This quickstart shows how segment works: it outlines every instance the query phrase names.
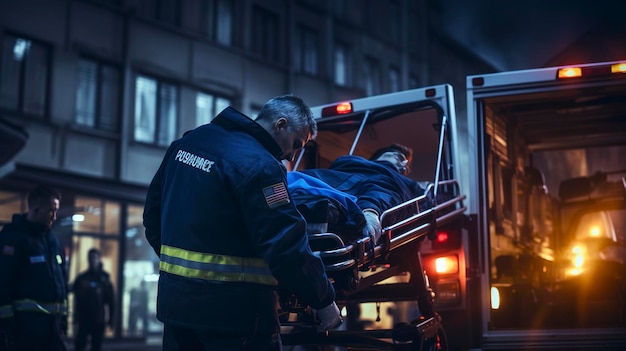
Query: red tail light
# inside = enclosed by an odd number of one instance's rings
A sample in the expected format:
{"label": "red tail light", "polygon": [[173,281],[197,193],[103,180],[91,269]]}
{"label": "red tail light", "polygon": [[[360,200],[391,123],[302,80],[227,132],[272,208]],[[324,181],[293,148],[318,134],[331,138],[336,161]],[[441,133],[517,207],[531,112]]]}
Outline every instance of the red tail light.
{"label": "red tail light", "polygon": [[353,107],[351,103],[349,102],[343,102],[338,104],[329,106],[323,108],[321,113],[323,118],[324,117],[333,116],[337,115],[348,114],[352,112],[353,111]]}
{"label": "red tail light", "polygon": [[438,231],[432,243],[432,248],[435,250],[441,250],[456,249],[460,247],[461,243],[461,232],[460,228],[450,228],[443,228]]}

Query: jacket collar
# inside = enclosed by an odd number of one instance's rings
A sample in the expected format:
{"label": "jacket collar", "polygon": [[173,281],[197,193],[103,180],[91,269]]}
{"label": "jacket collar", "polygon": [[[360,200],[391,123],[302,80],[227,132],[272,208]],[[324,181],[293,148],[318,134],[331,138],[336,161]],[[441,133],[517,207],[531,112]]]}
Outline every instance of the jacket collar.
{"label": "jacket collar", "polygon": [[33,236],[41,236],[45,234],[48,230],[47,226],[37,223],[29,221],[26,214],[14,214],[12,218],[12,223],[17,226],[24,228],[27,234]]}
{"label": "jacket collar", "polygon": [[265,147],[279,162],[282,155],[282,150],[271,135],[257,123],[253,120],[240,112],[231,107],[228,107],[219,113],[211,123],[218,125],[228,130],[236,130],[244,132],[250,135]]}

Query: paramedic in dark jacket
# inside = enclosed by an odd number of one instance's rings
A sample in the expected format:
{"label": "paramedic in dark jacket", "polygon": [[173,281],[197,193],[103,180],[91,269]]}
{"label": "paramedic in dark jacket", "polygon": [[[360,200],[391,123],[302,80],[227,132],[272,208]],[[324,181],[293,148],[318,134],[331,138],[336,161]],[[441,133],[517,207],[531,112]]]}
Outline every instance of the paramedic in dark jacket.
{"label": "paramedic in dark jacket", "polygon": [[28,212],[24,214],[13,214],[12,223],[6,225],[0,233],[0,349],[17,350],[48,350],[57,351],[66,349],[62,338],[67,329],[67,273],[65,268],[64,251],[56,237],[50,232],[50,228],[55,220],[61,196],[57,191],[40,185],[28,195]]}
{"label": "paramedic in dark jacket", "polygon": [[340,323],[339,310],[334,302],[335,292],[326,275],[322,261],[311,253],[305,231],[306,223],[292,202],[286,188],[286,170],[281,160],[292,160],[295,152],[303,147],[317,133],[317,126],[309,108],[297,97],[286,95],[268,100],[254,121],[229,106],[210,123],[198,127],[172,143],[149,187],[144,212],[144,224],[147,239],[160,258],[160,275],[157,300],[157,318],[164,323],[163,350],[281,350],[278,309],[277,285],[292,291],[306,304],[316,310],[323,328],[332,328]]}

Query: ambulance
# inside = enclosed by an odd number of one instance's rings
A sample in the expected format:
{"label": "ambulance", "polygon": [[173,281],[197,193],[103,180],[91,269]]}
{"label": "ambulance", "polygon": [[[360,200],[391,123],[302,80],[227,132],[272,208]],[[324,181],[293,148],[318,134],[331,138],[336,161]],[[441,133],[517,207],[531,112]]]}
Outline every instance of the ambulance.
{"label": "ambulance", "polygon": [[[432,207],[446,200],[446,190],[441,184],[458,183],[463,213],[447,221],[433,220],[422,243],[415,247],[442,327],[437,344],[429,344],[431,349],[466,350],[622,350],[626,346],[626,66],[626,61],[595,63],[468,76],[466,89],[454,89],[447,84],[322,105],[313,108],[320,129],[316,142],[306,147],[295,169],[326,167],[340,155],[350,154],[368,157],[377,148],[399,143],[413,149],[412,171],[408,176],[426,187],[441,189],[431,200]],[[359,329],[373,330],[409,324],[421,316],[419,301],[379,301],[375,295],[363,300],[357,316]],[[455,111],[454,93],[467,99],[467,111]],[[389,349],[402,349],[398,342],[392,341]]]}

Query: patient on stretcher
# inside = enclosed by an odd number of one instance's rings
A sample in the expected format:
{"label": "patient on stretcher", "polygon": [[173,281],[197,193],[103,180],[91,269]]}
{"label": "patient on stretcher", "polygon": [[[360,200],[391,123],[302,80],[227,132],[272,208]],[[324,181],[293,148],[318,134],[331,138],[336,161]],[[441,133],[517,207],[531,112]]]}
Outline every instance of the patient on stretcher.
{"label": "patient on stretcher", "polygon": [[382,148],[373,153],[369,160],[362,157],[349,155],[340,157],[333,162],[328,169],[311,169],[300,171],[289,172],[287,176],[289,191],[296,205],[307,221],[311,231],[318,232],[328,231],[340,235],[344,241],[350,241],[369,236],[375,242],[379,239],[381,232],[380,216],[385,210],[424,194],[424,188],[417,182],[405,176],[410,172],[412,149],[398,144],[394,144],[388,147]]}

